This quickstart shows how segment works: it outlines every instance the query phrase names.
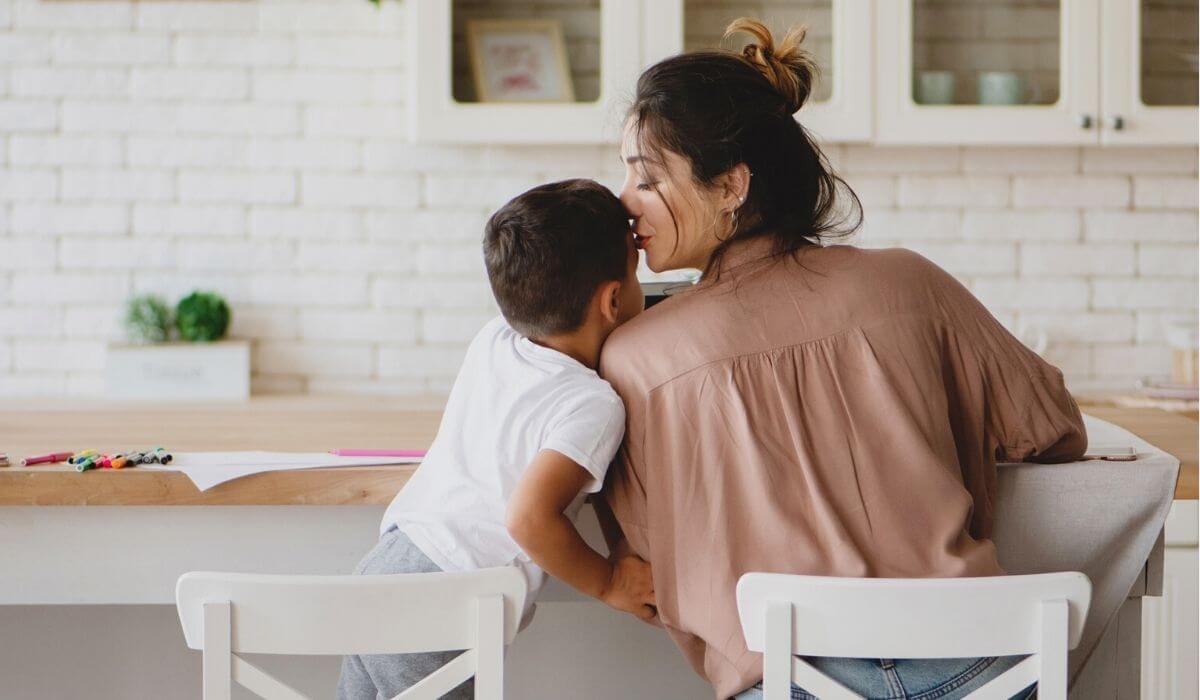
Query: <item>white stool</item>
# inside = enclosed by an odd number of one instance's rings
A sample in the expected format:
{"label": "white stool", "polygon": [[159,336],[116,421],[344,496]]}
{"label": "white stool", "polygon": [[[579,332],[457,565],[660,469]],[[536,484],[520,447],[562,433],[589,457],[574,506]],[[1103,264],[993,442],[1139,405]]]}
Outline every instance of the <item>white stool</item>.
{"label": "white stool", "polygon": [[229,573],[191,572],[179,577],[176,592],[177,606],[188,647],[203,650],[203,697],[207,700],[229,700],[234,680],[264,698],[299,699],[305,696],[238,656],[242,653],[316,655],[392,654],[467,650],[458,657],[395,698],[406,700],[434,700],[474,675],[476,699],[496,700],[503,697],[503,651],[516,634],[527,592],[526,580],[516,568],[504,567],[467,572],[362,576],[261,575]]}
{"label": "white stool", "polygon": [[1081,572],[978,578],[918,579],[866,579],[751,573],[742,576],[736,589],[739,613],[748,649],[764,653],[764,700],[788,699],[793,681],[823,700],[862,700],[858,696],[796,656],[867,658],[962,658],[1031,655],[968,696],[977,700],[1006,699],[1036,681],[1041,700],[1065,700],[1067,696],[1067,651],[1078,644],[1091,598],[1091,583]]}

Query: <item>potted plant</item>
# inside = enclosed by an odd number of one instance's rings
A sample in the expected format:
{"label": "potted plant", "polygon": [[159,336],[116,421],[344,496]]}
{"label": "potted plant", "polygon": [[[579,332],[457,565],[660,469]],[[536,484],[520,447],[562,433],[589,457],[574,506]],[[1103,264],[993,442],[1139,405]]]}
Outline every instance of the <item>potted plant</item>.
{"label": "potted plant", "polygon": [[231,312],[225,300],[215,293],[195,291],[179,301],[173,312],[161,298],[153,295],[141,295],[130,299],[126,306],[124,324],[128,342],[108,346],[106,367],[106,395],[116,398],[167,400],[224,399],[244,399],[249,397],[250,355],[248,341],[224,340],[231,318]]}

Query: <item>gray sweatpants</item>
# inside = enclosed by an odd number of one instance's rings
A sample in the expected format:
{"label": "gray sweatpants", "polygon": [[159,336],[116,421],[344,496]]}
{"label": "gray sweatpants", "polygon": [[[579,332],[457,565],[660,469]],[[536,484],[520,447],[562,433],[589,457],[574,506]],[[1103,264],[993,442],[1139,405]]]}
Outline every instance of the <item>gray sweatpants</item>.
{"label": "gray sweatpants", "polygon": [[[459,651],[385,655],[357,655],[344,657],[337,691],[339,700],[388,700],[411,686],[463,653]],[[361,575],[374,575],[440,572],[440,568],[426,557],[409,538],[396,528],[384,533],[374,548],[362,559],[353,573]],[[470,700],[474,695],[474,680],[468,680],[443,697],[455,700]],[[384,624],[403,624],[403,621],[380,621]]]}

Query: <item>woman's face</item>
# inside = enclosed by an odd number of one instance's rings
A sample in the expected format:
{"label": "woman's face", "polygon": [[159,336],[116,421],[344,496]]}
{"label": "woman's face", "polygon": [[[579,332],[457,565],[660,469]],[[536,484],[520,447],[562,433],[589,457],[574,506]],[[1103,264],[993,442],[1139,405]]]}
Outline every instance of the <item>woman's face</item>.
{"label": "woman's face", "polygon": [[690,164],[683,156],[665,150],[661,153],[642,153],[632,119],[625,126],[621,155],[627,173],[619,195],[631,217],[638,247],[645,251],[648,268],[656,272],[684,268],[704,268],[712,252],[720,243],[719,235],[728,234],[729,221],[721,221],[719,199],[715,193],[698,185],[692,177]]}

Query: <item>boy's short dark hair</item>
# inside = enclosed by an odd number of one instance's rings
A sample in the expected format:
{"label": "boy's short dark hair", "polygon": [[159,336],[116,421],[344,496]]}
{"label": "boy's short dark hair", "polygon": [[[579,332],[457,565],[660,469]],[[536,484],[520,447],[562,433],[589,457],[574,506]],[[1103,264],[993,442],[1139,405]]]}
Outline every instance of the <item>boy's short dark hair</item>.
{"label": "boy's short dark hair", "polygon": [[512,199],[492,215],[485,227],[483,242],[484,260],[490,284],[503,316],[515,330],[528,337],[542,337],[573,331],[583,324],[587,307],[601,283],[626,278],[630,230],[629,215],[617,197],[600,184],[588,179],[574,179],[538,186]]}

